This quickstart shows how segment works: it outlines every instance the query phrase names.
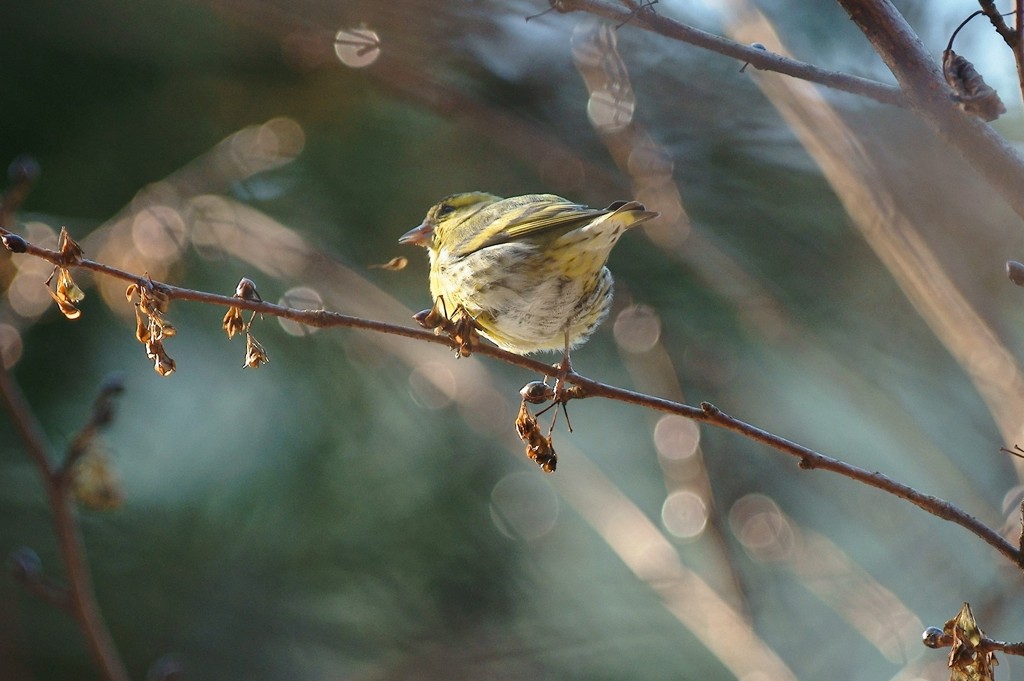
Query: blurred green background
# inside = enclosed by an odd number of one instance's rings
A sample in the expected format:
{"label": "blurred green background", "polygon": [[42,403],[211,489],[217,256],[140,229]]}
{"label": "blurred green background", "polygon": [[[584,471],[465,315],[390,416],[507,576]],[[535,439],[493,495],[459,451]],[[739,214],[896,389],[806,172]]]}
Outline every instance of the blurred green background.
{"label": "blurred green background", "polygon": [[[188,288],[231,294],[241,276],[253,278],[263,299],[411,324],[410,313],[430,306],[425,252],[395,243],[444,194],[476,189],[507,195],[546,191],[598,206],[637,196],[666,218],[622,240],[611,258],[618,293],[612,317],[573,359],[578,372],[603,381],[695,404],[703,399],[780,435],[952,501],[1017,541],[1020,463],[998,452],[1024,430],[1022,292],[1005,279],[1004,261],[1021,256],[1021,224],[963,162],[905,111],[824,91],[875,163],[877,185],[910,222],[950,287],[918,277],[916,298],[892,264],[923,260],[864,238],[795,132],[740,64],[626,25],[616,28],[583,13],[559,14],[536,1],[195,2],[38,0],[0,6],[0,162],[33,155],[42,175],[11,228],[46,246],[64,224],[91,257]],[[272,361],[243,371],[244,341],[225,339],[219,308],[175,302],[166,316],[179,331],[166,345],[178,372],[161,379],[137,342],[123,284],[75,275],[88,294],[77,322],[61,318],[42,286],[48,267],[4,252],[0,257],[0,347],[59,455],[84,421],[103,377],[120,371],[127,388],[102,443],[125,500],[114,510],[81,509],[82,531],[102,609],[133,679],[177,669],[190,679],[768,679],[784,664],[795,679],[943,679],[945,654],[919,645],[922,627],[941,624],[969,600],[987,633],[1004,641],[1024,639],[1019,571],[970,534],[889,496],[826,472],[800,472],[794,460],[737,436],[614,402],[587,399],[569,406],[574,432],[557,429],[558,473],[545,475],[523,455],[513,427],[520,386],[537,377],[483,358],[459,359],[435,346],[343,329],[312,333],[257,319],[253,329]],[[6,575],[0,578],[0,679],[99,679],[75,624]],[[778,0],[758,5],[797,59],[891,83],[869,44],[835,5]],[[0,556],[30,546],[55,578],[62,572],[42,486],[6,414],[0,420]],[[993,125],[1014,144],[1022,135],[1013,59],[980,19],[961,32],[957,45],[1001,93],[1011,111]],[[977,6],[954,1],[899,4],[937,60],[953,28]],[[736,28],[730,4],[660,1],[655,11],[722,35]],[[948,318],[952,290],[976,316]],[[616,94],[610,124],[594,90]],[[410,258],[404,271],[372,268],[400,255]],[[1002,659],[999,678],[1015,678],[1019,664]]]}

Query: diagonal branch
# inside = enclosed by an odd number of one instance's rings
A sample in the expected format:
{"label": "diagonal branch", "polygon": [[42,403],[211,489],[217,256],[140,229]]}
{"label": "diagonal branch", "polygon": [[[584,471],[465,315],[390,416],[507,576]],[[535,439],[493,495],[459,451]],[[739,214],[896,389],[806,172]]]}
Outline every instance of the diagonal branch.
{"label": "diagonal branch", "polygon": [[1019,190],[1024,184],[1024,161],[988,124],[961,111],[948,96],[950,92],[936,61],[904,18],[889,0],[837,0],[865,35],[896,78],[912,109],[952,148],[958,151],[999,194],[1020,217],[1024,218],[1024,193]]}
{"label": "diagonal branch", "polygon": [[879,101],[912,109],[952,148],[958,151],[999,194],[1020,217],[1024,218],[1024,161],[988,124],[961,111],[950,98],[950,91],[935,60],[896,8],[887,0],[837,0],[866,36],[898,81],[899,87],[831,71],[769,53],[760,49],[743,45],[697,29],[658,14],[650,4],[635,4],[633,9],[611,4],[604,0],[551,0],[555,8],[562,12],[580,11],[603,17],[619,24],[627,24],[747,62],[756,68],[772,71]]}
{"label": "diagonal branch", "polygon": [[632,10],[599,0],[556,0],[554,4],[560,12],[581,11],[605,18],[619,25],[629,24],[651,32],[733,58],[762,70],[773,71],[842,91],[870,98],[881,103],[898,106],[908,106],[905,98],[897,87],[861,77],[825,69],[803,62],[768,52],[763,49],[742,44],[660,15],[649,5],[637,5]]}
{"label": "diagonal branch", "polygon": [[979,5],[982,13],[986,15],[997,32],[1003,39],[1007,46],[1014,48],[1018,41],[1017,35],[1015,31],[1007,25],[993,0],[979,0]]}
{"label": "diagonal branch", "polygon": [[[576,387],[569,393],[569,398],[601,397],[681,416],[729,430],[799,459],[801,468],[829,470],[903,499],[936,516],[964,527],[1017,565],[1021,553],[994,530],[950,502],[922,493],[879,472],[871,472],[815,451],[724,413],[712,404],[704,403],[697,407],[609,385],[582,376],[570,370],[563,379]],[[215,294],[183,288],[156,281],[83,258],[69,262],[65,254],[36,246],[0,227],[0,236],[8,247],[15,242],[17,251],[66,267],[86,269],[161,291],[170,299],[187,300],[225,307],[242,308],[316,327],[348,327],[401,336],[417,340],[447,345],[457,351],[461,346],[449,337],[436,335],[429,331],[321,310],[301,310],[250,299]],[[477,345],[472,351],[542,375],[554,376],[561,365],[552,365],[487,345]]]}

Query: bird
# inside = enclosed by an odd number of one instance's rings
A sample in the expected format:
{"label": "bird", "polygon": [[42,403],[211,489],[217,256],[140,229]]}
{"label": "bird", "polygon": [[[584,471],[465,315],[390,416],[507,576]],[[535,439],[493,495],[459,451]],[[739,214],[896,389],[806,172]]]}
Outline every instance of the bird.
{"label": "bird", "polygon": [[603,209],[595,209],[552,194],[529,194],[507,198],[476,191],[449,195],[430,208],[422,222],[399,238],[399,244],[413,244],[427,248],[430,266],[429,285],[435,304],[431,321],[418,320],[428,326],[461,329],[460,343],[469,345],[476,331],[499,347],[520,355],[563,350],[565,369],[569,367],[569,351],[583,344],[608,315],[613,295],[613,278],[606,265],[611,251],[624,232],[659,215],[635,201],[617,201]]}

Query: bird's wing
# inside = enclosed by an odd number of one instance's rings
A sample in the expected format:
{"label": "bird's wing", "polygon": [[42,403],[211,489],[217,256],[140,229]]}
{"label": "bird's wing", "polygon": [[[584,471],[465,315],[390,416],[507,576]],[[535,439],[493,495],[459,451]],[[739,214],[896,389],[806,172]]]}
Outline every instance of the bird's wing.
{"label": "bird's wing", "polygon": [[[506,200],[488,207],[496,212],[490,224],[460,249],[458,255],[464,256],[488,247],[529,237],[534,237],[553,232],[562,234],[583,226],[597,218],[612,212],[607,209],[594,209],[579,205],[553,195],[531,195]],[[499,204],[518,200],[518,205],[508,206]]]}

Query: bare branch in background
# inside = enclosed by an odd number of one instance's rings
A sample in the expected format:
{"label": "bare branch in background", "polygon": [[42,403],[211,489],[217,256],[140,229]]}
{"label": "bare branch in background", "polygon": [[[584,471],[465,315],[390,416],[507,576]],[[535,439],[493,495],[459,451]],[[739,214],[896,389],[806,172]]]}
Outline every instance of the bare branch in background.
{"label": "bare branch in background", "polygon": [[65,459],[65,465],[57,470],[50,461],[49,450],[42,428],[26,398],[11,374],[0,361],[0,398],[43,482],[52,516],[58,545],[65,571],[66,587],[58,587],[42,577],[38,565],[33,568],[23,551],[12,559],[16,575],[35,593],[69,611],[81,629],[93,658],[106,681],[127,681],[128,675],[102,615],[95,595],[70,491],[70,476],[65,474],[100,426],[109,421],[111,416],[108,391],[104,390],[96,404],[91,419],[75,439]]}

